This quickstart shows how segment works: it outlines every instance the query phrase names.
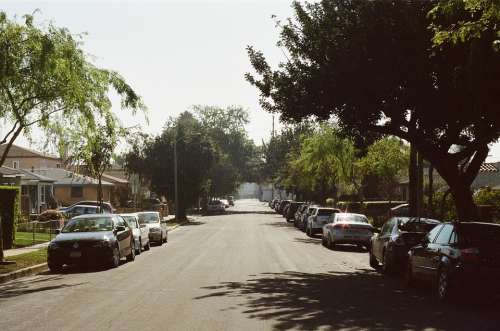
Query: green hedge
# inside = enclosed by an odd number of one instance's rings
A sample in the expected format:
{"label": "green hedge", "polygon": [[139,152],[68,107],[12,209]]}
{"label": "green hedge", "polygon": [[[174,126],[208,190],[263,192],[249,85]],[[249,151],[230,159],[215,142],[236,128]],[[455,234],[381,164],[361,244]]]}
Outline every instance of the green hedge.
{"label": "green hedge", "polygon": [[15,237],[16,224],[17,224],[20,217],[20,187],[16,186],[0,186],[0,214],[2,223],[3,241],[3,248],[6,249],[12,248]]}

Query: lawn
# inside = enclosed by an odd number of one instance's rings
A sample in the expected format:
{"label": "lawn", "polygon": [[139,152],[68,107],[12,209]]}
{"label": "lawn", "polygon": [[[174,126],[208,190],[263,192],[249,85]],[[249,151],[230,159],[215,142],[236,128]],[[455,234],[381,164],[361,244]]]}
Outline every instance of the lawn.
{"label": "lawn", "polygon": [[0,265],[0,274],[4,274],[24,268],[35,265],[47,262],[47,249],[45,248],[33,252],[27,253],[22,254],[6,258],[6,260],[15,262],[15,264]]}
{"label": "lawn", "polygon": [[[34,244],[36,244],[46,242],[50,240],[50,235],[46,233],[35,233],[35,242],[33,242],[33,233],[29,232],[16,232],[14,246],[15,248],[30,246]],[[53,239],[54,235],[52,235]]]}

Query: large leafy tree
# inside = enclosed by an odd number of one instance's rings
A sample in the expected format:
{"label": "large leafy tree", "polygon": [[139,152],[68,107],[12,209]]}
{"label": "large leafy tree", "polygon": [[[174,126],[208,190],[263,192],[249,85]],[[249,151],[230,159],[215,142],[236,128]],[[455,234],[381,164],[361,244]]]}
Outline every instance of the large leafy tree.
{"label": "large leafy tree", "polygon": [[70,137],[68,131],[85,131],[94,130],[98,124],[97,119],[112,116],[110,100],[108,96],[109,89],[114,89],[121,97],[121,107],[133,110],[145,109],[140,98],[118,73],[98,68],[91,63],[84,51],[79,37],[71,34],[67,29],[55,27],[51,24],[44,26],[35,26],[33,16],[26,15],[23,22],[8,19],[5,13],[0,12],[0,119],[12,126],[0,137],[0,144],[6,144],[0,159],[0,166],[3,164],[13,143],[22,134],[29,136],[33,129],[37,128],[47,132],[60,134],[61,139]]}
{"label": "large leafy tree", "polygon": [[167,122],[161,135],[154,137],[141,137],[140,143],[134,144],[132,149],[125,157],[127,167],[130,172],[136,173],[149,180],[153,191],[171,201],[175,200],[174,169],[174,148],[177,148],[178,164],[178,172],[179,218],[186,219],[186,209],[196,203],[198,198],[206,194],[209,174],[216,156],[214,147],[206,135],[200,122],[189,112],[184,112],[178,117]]}
{"label": "large leafy tree", "polygon": [[302,4],[294,1],[295,17],[282,24],[279,44],[288,51],[288,60],[274,70],[269,66],[261,52],[248,48],[250,59],[257,75],[247,74],[247,79],[260,90],[262,107],[269,111],[279,112],[284,120],[299,120],[312,114],[321,119],[336,117],[345,132],[361,135],[370,132],[396,136],[413,144],[433,165],[449,186],[457,207],[459,218],[463,220],[475,219],[476,213],[470,187],[488,153],[488,144],[497,140],[500,134],[499,106],[500,102],[500,53],[495,51],[499,21],[497,15],[488,15],[491,19],[474,38],[465,38],[456,43],[435,43],[436,31],[428,27],[437,23],[439,31],[447,30],[446,19],[457,22],[461,15],[470,15],[457,10],[448,15],[428,14],[437,6],[454,1],[403,1],[325,0],[320,2]]}

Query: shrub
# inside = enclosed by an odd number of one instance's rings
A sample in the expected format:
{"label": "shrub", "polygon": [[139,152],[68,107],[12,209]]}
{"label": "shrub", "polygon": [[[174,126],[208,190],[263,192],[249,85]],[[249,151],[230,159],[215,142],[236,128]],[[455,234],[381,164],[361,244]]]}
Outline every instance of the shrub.
{"label": "shrub", "polygon": [[20,211],[20,188],[16,186],[0,186],[0,201],[2,202],[0,205],[0,215],[2,224],[3,244],[3,248],[6,249],[12,248],[15,236],[16,226],[21,216]]}

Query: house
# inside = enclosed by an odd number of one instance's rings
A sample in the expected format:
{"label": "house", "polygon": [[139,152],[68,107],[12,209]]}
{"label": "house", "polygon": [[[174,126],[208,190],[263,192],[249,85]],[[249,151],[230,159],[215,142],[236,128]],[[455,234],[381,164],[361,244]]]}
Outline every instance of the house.
{"label": "house", "polygon": [[[46,154],[23,147],[12,145],[9,151],[6,159],[3,165],[16,169],[24,169],[28,170],[32,169],[55,168],[62,168],[62,162],[60,158],[52,155]],[[3,153],[7,145],[3,143],[0,147],[0,155]]]}
{"label": "house", "polygon": [[21,209],[23,214],[36,214],[41,212],[54,206],[53,184],[56,180],[21,169],[16,169],[4,166],[0,167],[0,173],[2,177],[0,184],[15,185],[21,186]]}
{"label": "house", "polygon": [[[48,168],[46,169],[34,169],[33,172],[37,174],[51,178],[55,180],[53,184],[54,190],[54,196],[58,204],[65,206],[84,200],[97,200],[98,188],[98,180],[93,178],[60,168]],[[114,184],[104,180],[101,180],[103,201],[111,202],[111,192],[114,186]]]}
{"label": "house", "polygon": [[471,187],[474,191],[484,187],[488,187],[493,188],[500,186],[500,162],[496,162],[492,163],[483,163],[480,168],[479,172],[472,184]]}

